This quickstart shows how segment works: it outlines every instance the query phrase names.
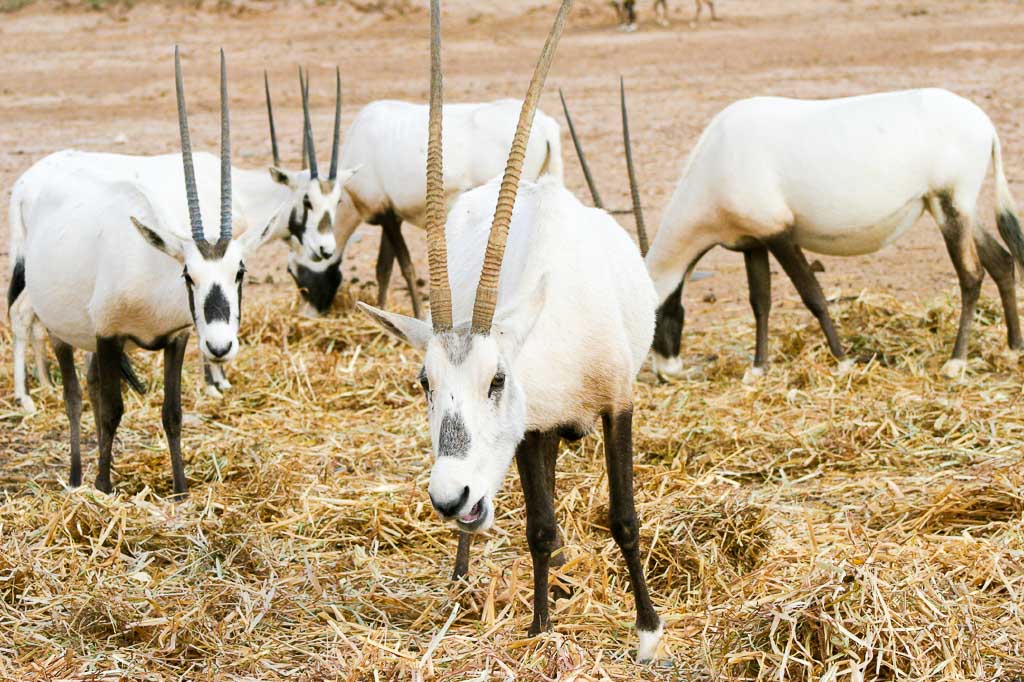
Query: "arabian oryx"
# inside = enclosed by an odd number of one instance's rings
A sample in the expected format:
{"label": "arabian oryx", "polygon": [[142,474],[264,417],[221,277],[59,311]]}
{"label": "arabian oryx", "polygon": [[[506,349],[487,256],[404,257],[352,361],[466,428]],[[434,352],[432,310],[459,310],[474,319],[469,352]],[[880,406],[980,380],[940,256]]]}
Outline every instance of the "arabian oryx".
{"label": "arabian oryx", "polygon": [[[415,270],[401,230],[403,221],[418,226],[424,225],[425,157],[423,142],[427,135],[428,106],[392,100],[373,101],[360,110],[346,133],[340,159],[344,167],[359,170],[344,186],[335,224],[336,257],[329,261],[309,262],[306,254],[294,254],[288,267],[311,308],[321,315],[329,309],[341,281],[340,265],[345,248],[356,228],[363,222],[382,227],[376,270],[379,308],[385,306],[392,269],[396,258],[409,290],[415,316],[422,317]],[[490,102],[446,104],[442,113],[449,142],[445,151],[446,191],[449,205],[459,194],[479,186],[502,173],[522,102],[508,99]],[[538,110],[528,147],[523,172],[526,179],[534,180],[546,173],[562,182],[561,132],[558,123]]]}
{"label": "arabian oryx", "polygon": [[[290,171],[281,166],[268,81],[265,73],[265,88],[274,164],[268,169],[243,169],[231,166],[232,210],[243,228],[271,224],[270,237],[288,241],[292,254],[298,254],[311,263],[334,257],[335,247],[333,224],[342,187],[355,171],[338,168],[338,133],[340,126],[340,73],[336,73],[335,134],[329,174],[326,180],[319,177],[308,111],[308,86],[300,72],[300,82],[304,96],[303,161],[301,171]],[[40,383],[50,387],[42,340],[47,333],[36,316],[26,292],[14,297],[13,277],[8,303],[12,325],[15,397],[27,412],[35,411],[26,386],[25,355],[28,345],[34,346],[36,368]],[[136,164],[152,178],[181,174],[182,160],[180,153],[149,157],[108,156],[67,151],[56,154],[51,159],[65,159],[59,163],[90,164],[112,157],[120,164]],[[197,153],[192,156],[196,180],[200,193],[220,191],[220,160],[213,154]],[[224,373],[224,363],[212,363],[204,357],[206,392],[216,398],[231,386]],[[145,187],[145,192],[157,202],[175,202],[181,195],[170,184],[153,182]],[[12,242],[20,240],[24,230],[18,223],[20,210],[15,204],[13,195],[11,207]],[[16,183],[20,187],[44,180],[45,174],[30,170]],[[125,361],[124,376],[135,389],[142,392],[143,386]],[[16,254],[21,250],[15,247],[12,251],[12,274],[19,274]],[[35,191],[26,186],[23,192]]]}
{"label": "arabian oryx", "polygon": [[[762,374],[768,359],[768,320],[771,304],[768,253],[775,256],[822,327],[831,351],[846,369],[849,364],[827,308],[826,300],[802,250],[837,256],[871,254],[894,242],[927,212],[937,221],[958,276],[962,296],[959,328],[952,354],[941,373],[956,378],[965,371],[969,331],[985,271],[993,276],[1002,299],[1010,349],[1022,348],[1015,292],[1014,259],[1024,264],[1024,242],[1003,167],[999,138],[988,116],[972,102],[942,89],[923,89],[817,101],[762,97],[735,102],[716,116],[700,137],[665,212],[646,261],[661,302],[654,342],[654,367],[660,376],[677,376],[681,373],[680,342],[684,318],[681,296],[684,277],[707,251],[717,245],[743,252],[756,324],[756,351],[748,380]],[[991,158],[994,167],[997,226],[1012,256],[981,226],[976,216],[977,200]]]}
{"label": "arabian oryx", "polygon": [[609,527],[627,562],[637,610],[640,661],[653,659],[663,628],[651,602],[644,577],[632,483],[633,383],[646,355],[653,332],[656,296],[636,246],[606,211],[585,207],[554,178],[519,184],[528,134],[543,84],[572,2],[564,0],[533,75],[514,137],[504,177],[462,195],[453,206],[446,224],[442,140],[439,1],[431,0],[431,85],[427,171],[426,225],[431,283],[431,322],[363,306],[383,328],[426,354],[418,376],[426,397],[434,461],[428,493],[437,512],[466,533],[489,530],[495,519],[495,501],[514,455],[526,503],[526,532],[534,567],[534,616],[530,631],[533,635],[548,628],[548,574],[552,555],[560,545],[554,510],[555,462],[561,439],[577,440],[592,430],[597,417],[603,422],[609,493]]}
{"label": "arabian oryx", "polygon": [[[17,256],[25,290],[40,321],[50,333],[64,381],[64,395],[71,431],[71,487],[81,484],[79,433],[81,394],[74,366],[73,348],[94,352],[87,374],[90,397],[97,419],[100,464],[95,486],[106,493],[111,490],[110,470],[113,439],[123,412],[120,366],[124,349],[163,350],[165,390],[162,420],[171,454],[175,495],[185,495],[187,486],[181,453],[181,368],[190,329],[195,326],[203,356],[215,363],[228,361],[237,354],[245,257],[270,237],[273,221],[253,226],[238,238],[232,238],[232,199],[226,65],[221,51],[221,136],[220,230],[215,241],[207,241],[200,211],[201,193],[207,206],[213,204],[212,192],[197,188],[189,137],[179,54],[175,49],[175,72],[183,170],[169,175],[165,164],[141,157],[64,152],[41,159],[16,184],[12,201],[13,224],[24,231]],[[166,187],[184,179],[186,201],[170,195]]]}

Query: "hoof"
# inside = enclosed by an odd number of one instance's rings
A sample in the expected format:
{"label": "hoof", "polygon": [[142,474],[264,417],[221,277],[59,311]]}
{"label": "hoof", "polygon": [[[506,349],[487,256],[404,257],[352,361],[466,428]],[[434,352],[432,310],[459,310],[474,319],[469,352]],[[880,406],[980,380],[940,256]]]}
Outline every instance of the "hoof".
{"label": "hoof", "polygon": [[659,622],[657,629],[650,631],[638,630],[639,642],[637,659],[639,664],[645,664],[653,662],[656,658],[660,643],[664,633],[664,622]]}
{"label": "hoof", "polygon": [[942,376],[949,379],[962,379],[965,374],[967,366],[966,360],[960,359],[951,359],[945,363],[941,371]]}
{"label": "hoof", "polygon": [[837,376],[843,376],[850,372],[853,368],[855,364],[855,360],[848,358],[840,361],[837,366],[835,372]]}
{"label": "hoof", "polygon": [[211,384],[207,384],[204,391],[207,396],[214,399],[222,399],[223,395],[219,389],[215,386]]}
{"label": "hoof", "polygon": [[652,355],[652,366],[654,371],[658,377],[664,380],[669,381],[681,378],[684,374],[682,358],[679,356],[668,358],[655,353]]}
{"label": "hoof", "polygon": [[216,387],[222,392],[229,391],[232,387],[232,385],[225,377],[216,383]]}
{"label": "hoof", "polygon": [[31,415],[36,413],[37,409],[35,404],[31,397],[27,395],[18,397],[16,398],[23,412],[27,415]]}
{"label": "hoof", "polygon": [[760,381],[765,375],[765,371],[763,367],[749,367],[746,371],[741,382],[745,385],[754,385],[760,382]]}

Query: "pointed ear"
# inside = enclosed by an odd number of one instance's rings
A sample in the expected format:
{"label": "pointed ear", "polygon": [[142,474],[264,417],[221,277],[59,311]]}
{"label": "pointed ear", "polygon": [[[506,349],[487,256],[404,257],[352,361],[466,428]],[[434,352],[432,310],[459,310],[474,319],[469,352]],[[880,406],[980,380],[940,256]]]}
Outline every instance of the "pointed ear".
{"label": "pointed ear", "polygon": [[418,350],[425,350],[433,334],[431,323],[419,319],[398,314],[384,311],[358,301],[357,306],[369,315],[388,333]]}
{"label": "pointed ear", "polygon": [[510,359],[515,357],[535,326],[546,300],[547,275],[543,275],[531,293],[521,296],[514,302],[497,311],[493,327],[494,333],[503,351]]}
{"label": "pointed ear", "polygon": [[275,213],[273,217],[260,229],[254,227],[250,227],[241,235],[237,239],[242,251],[244,257],[256,250],[265,243],[272,236],[273,232],[272,228],[278,221],[279,214]]}
{"label": "pointed ear", "polygon": [[342,187],[362,168],[362,163],[360,165],[350,169],[339,169],[336,181],[337,186]]}
{"label": "pointed ear", "polygon": [[147,243],[174,259],[180,263],[184,263],[184,248],[181,238],[173,234],[167,232],[159,228],[152,228],[145,225],[132,215],[131,221],[139,233]]}
{"label": "pointed ear", "polygon": [[273,181],[277,183],[288,187],[294,189],[297,185],[292,176],[288,171],[272,166],[268,170]]}

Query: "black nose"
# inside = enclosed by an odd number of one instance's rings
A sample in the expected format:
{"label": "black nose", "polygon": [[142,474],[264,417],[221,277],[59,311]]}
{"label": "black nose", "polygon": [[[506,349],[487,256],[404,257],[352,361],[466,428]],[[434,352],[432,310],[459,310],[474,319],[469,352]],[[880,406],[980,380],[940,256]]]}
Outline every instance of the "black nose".
{"label": "black nose", "polygon": [[324,259],[329,258],[333,252],[325,247],[321,246],[319,249],[320,256]]}
{"label": "black nose", "polygon": [[470,491],[469,487],[465,486],[460,497],[455,502],[443,503],[434,499],[432,495],[430,497],[433,507],[445,518],[450,518],[456,515],[460,509],[464,506],[468,499]]}
{"label": "black nose", "polygon": [[206,344],[207,348],[215,358],[224,358],[231,350],[234,343],[230,341],[226,344],[222,346],[216,346],[207,341]]}

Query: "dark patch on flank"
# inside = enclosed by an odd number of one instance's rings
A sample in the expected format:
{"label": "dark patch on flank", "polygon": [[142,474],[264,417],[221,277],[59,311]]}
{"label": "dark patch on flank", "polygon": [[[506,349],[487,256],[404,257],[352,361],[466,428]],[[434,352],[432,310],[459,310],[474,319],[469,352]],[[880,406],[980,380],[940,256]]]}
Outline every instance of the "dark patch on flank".
{"label": "dark patch on flank", "polygon": [[25,266],[23,258],[18,258],[15,264],[8,290],[7,297],[8,308],[10,308],[20,295],[26,286],[25,275]]}
{"label": "dark patch on flank", "polygon": [[204,303],[204,315],[207,323],[211,324],[215,322],[230,322],[230,305],[220,284],[213,283]]}
{"label": "dark patch on flank", "polygon": [[577,424],[566,424],[556,428],[555,431],[560,438],[569,442],[576,442],[593,432],[593,427],[584,427]]}
{"label": "dark patch on flank", "polygon": [[340,268],[340,263],[332,263],[323,271],[316,271],[299,264],[295,266],[295,273],[289,268],[289,273],[295,281],[304,299],[312,305],[319,313],[324,314],[329,310],[342,280]]}
{"label": "dark patch on flank", "polygon": [[459,414],[450,412],[445,414],[442,420],[439,433],[438,456],[445,456],[463,458],[468,454],[470,443],[470,437]]}

